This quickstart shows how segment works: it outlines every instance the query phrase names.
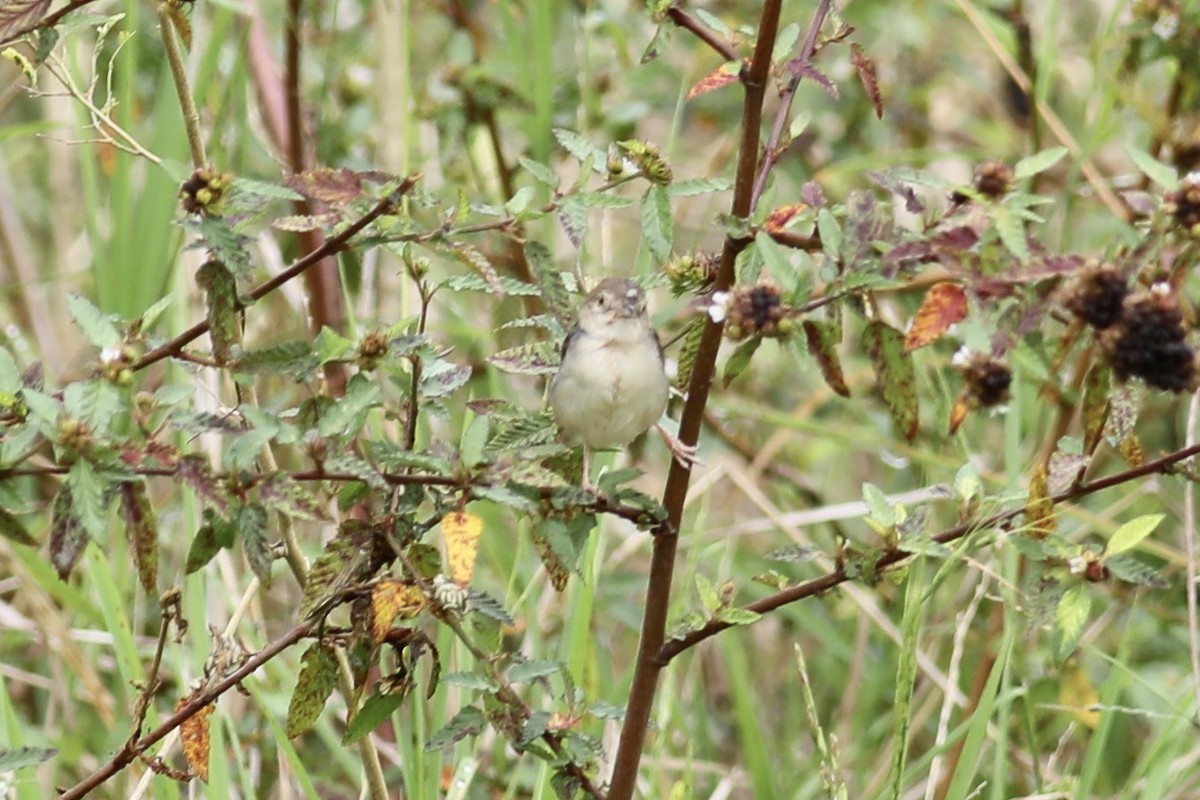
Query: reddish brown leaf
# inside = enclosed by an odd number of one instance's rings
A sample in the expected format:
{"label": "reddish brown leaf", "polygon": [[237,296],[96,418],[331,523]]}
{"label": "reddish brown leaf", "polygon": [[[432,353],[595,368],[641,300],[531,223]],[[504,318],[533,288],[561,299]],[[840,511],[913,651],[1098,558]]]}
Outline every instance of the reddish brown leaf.
{"label": "reddish brown leaf", "polygon": [[[204,782],[208,781],[210,741],[210,718],[216,707],[210,703],[182,723],[180,727],[182,749],[190,770]],[[174,711],[179,711],[192,699],[184,696],[177,703]]]}
{"label": "reddish brown leaf", "polygon": [[958,285],[947,282],[940,282],[931,287],[924,299],[905,338],[904,349],[906,353],[930,344],[943,336],[950,327],[965,318],[967,313],[967,299],[964,290]]}
{"label": "reddish brown leaf", "polygon": [[6,41],[18,31],[28,30],[35,26],[44,16],[51,4],[51,0],[11,0],[0,5],[0,42]]}
{"label": "reddish brown leaf", "polygon": [[316,201],[333,205],[342,205],[358,199],[362,194],[362,184],[359,174],[345,168],[336,170],[327,168],[320,168],[290,176],[284,180],[286,186]]}
{"label": "reddish brown leaf", "polygon": [[738,81],[741,69],[745,62],[730,61],[723,64],[703,78],[690,89],[686,99],[690,100],[700,95],[734,83]]}
{"label": "reddish brown leaf", "polygon": [[845,381],[841,363],[836,349],[840,338],[839,327],[831,323],[822,323],[806,320],[803,325],[809,352],[817,362],[827,385],[838,394],[844,397],[850,397],[850,391]]}
{"label": "reddish brown leaf", "polygon": [[772,211],[765,220],[763,227],[769,233],[776,233],[782,231],[786,226],[795,216],[808,207],[806,203],[794,203],[783,206]]}
{"label": "reddish brown leaf", "polygon": [[877,118],[881,119],[883,114],[883,106],[874,63],[866,54],[862,47],[856,43],[851,43],[851,57],[852,63],[856,70],[859,79],[872,103]]}

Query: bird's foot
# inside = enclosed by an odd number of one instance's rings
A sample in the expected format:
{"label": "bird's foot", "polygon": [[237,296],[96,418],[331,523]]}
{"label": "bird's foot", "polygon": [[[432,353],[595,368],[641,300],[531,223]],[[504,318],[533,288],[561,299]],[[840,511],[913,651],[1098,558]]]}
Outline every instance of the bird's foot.
{"label": "bird's foot", "polygon": [[701,466],[703,462],[696,458],[697,446],[686,444],[676,436],[669,431],[660,423],[655,423],[656,428],[662,436],[675,461],[684,468],[690,470],[694,467]]}

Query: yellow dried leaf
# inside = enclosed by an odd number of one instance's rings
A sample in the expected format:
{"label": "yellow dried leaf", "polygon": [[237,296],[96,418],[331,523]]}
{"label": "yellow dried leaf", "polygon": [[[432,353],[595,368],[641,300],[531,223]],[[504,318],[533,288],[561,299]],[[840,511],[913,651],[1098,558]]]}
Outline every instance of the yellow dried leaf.
{"label": "yellow dried leaf", "polygon": [[1025,511],[1026,519],[1030,534],[1039,539],[1043,539],[1056,531],[1053,503],[1049,495],[1048,486],[1048,467],[1043,463],[1035,468],[1030,480],[1028,499]]}
{"label": "yellow dried leaf", "polygon": [[483,528],[482,520],[478,516],[464,512],[452,512],[444,517],[441,523],[447,554],[450,576],[460,586],[465,587],[470,583],[476,559],[479,538]]}
{"label": "yellow dried leaf", "polygon": [[425,598],[418,587],[394,580],[384,580],[375,585],[372,590],[371,607],[371,617],[372,635],[374,642],[378,643],[383,641],[394,620],[397,616],[408,618],[415,616],[425,606]]}
{"label": "yellow dried leaf", "polygon": [[1059,691],[1059,703],[1070,711],[1080,723],[1091,729],[1095,728],[1099,721],[1100,713],[1094,708],[1099,702],[1098,694],[1083,669],[1076,664],[1066,665],[1061,674],[1061,681]]}
{"label": "yellow dried leaf", "polygon": [[[190,771],[203,781],[207,783],[209,770],[210,734],[210,723],[209,718],[215,710],[215,705],[210,703],[182,723],[180,727],[182,749]],[[191,698],[184,697],[177,702],[175,710],[177,711],[187,704]]]}

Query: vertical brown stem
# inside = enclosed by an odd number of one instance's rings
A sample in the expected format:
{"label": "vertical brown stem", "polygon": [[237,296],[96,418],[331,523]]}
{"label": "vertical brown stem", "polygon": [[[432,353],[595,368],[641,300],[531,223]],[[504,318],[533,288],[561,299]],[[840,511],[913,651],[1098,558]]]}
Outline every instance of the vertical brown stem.
{"label": "vertical brown stem", "polygon": [[[682,512],[690,480],[690,469],[672,461],[663,500],[669,519],[654,539],[648,581],[646,605],[634,675],[616,756],[609,800],[628,800],[632,797],[660,671],[665,663],[661,657]],[[742,75],[745,92],[742,121],[742,133],[732,207],[734,217],[748,217],[753,207],[752,192],[759,155],[763,104],[779,22],[782,0],[766,0],[762,11],[754,56]],[[680,424],[680,439],[691,446],[697,442],[714,373],[723,324],[709,320],[703,332]],[[735,282],[734,258],[751,240],[726,238],[714,289],[722,292]]]}

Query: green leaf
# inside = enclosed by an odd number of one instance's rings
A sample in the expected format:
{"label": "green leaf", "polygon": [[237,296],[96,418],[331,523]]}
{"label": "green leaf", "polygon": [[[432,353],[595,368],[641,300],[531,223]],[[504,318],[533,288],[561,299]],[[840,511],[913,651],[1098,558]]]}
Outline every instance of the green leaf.
{"label": "green leaf", "polygon": [[703,573],[697,572],[694,579],[696,590],[702,606],[707,613],[711,615],[717,613],[722,608],[722,604],[718,595],[716,588],[708,577]]}
{"label": "green leaf", "polygon": [[1175,188],[1179,180],[1175,168],[1163,163],[1142,150],[1136,149],[1131,145],[1125,144],[1125,150],[1139,170],[1161,188],[1169,190]]}
{"label": "green leaf", "polygon": [[1030,256],[1024,223],[1021,216],[1005,206],[1000,205],[991,208],[991,215],[997,232],[1004,246],[1015,256],[1022,261],[1028,261]]}
{"label": "green leaf", "polygon": [[537,181],[554,190],[559,184],[559,178],[550,166],[519,155],[518,160],[521,166],[534,177]]}
{"label": "green leaf", "polygon": [[558,205],[557,217],[567,237],[576,248],[582,246],[586,234],[588,221],[587,208],[579,202],[577,197],[567,197]]}
{"label": "green leaf", "polygon": [[904,352],[904,335],[882,322],[875,321],[868,324],[863,335],[863,343],[871,359],[884,401],[902,435],[911,442],[919,430],[919,412],[915,369],[911,354]]}
{"label": "green leaf", "polygon": [[724,178],[700,178],[679,181],[671,184],[667,190],[670,197],[687,197],[711,193],[728,191],[732,189],[732,181]]}
{"label": "green leaf", "polygon": [[237,538],[241,543],[251,568],[265,588],[271,588],[271,567],[275,557],[266,536],[268,518],[266,509],[257,502],[239,508],[234,521]]}
{"label": "green leaf", "polygon": [[375,729],[403,704],[406,696],[405,692],[383,693],[378,691],[365,701],[358,711],[349,722],[342,740],[343,745],[354,744]]}
{"label": "green leaf", "polygon": [[1091,596],[1083,585],[1075,585],[1065,591],[1059,601],[1055,614],[1058,627],[1062,637],[1060,655],[1065,655],[1073,649],[1089,617],[1091,602]]}
{"label": "green leaf", "polygon": [[287,738],[294,738],[310,729],[319,716],[337,683],[338,663],[334,649],[317,641],[302,656],[300,673],[288,707],[286,726]]}
{"label": "green leaf", "polygon": [[185,559],[185,574],[192,574],[207,564],[220,549],[230,547],[235,540],[234,528],[232,524],[211,509],[203,509],[204,522],[200,527],[192,541]]}
{"label": "green leaf", "polygon": [[868,508],[869,516],[884,527],[889,528],[896,524],[896,509],[880,488],[866,481],[862,486],[862,496]]}
{"label": "green leaf", "polygon": [[350,357],[357,349],[354,342],[338,333],[327,326],[322,326],[313,344],[318,363],[322,365],[335,361],[344,360]]}
{"label": "green leaf", "polygon": [[565,129],[555,128],[552,132],[559,144],[581,163],[591,160],[596,172],[604,172],[607,160],[606,153],[601,149],[593,145],[577,133]]}
{"label": "green leaf", "polygon": [[1019,181],[1044,171],[1052,166],[1060,160],[1069,152],[1065,146],[1056,146],[1027,157],[1019,161],[1013,168],[1014,180]]}
{"label": "green leaf", "polygon": [[467,737],[480,733],[486,725],[486,719],[482,711],[475,706],[469,705],[464,707],[442,728],[431,736],[425,746],[426,753],[443,749]]}
{"label": "green leaf", "polygon": [[1161,589],[1169,588],[1170,584],[1159,572],[1129,554],[1120,554],[1105,559],[1103,564],[1116,578],[1127,583]]}
{"label": "green leaf", "polygon": [[450,672],[442,677],[442,684],[480,691],[491,691],[495,688],[490,679],[486,676],[475,673],[465,672]]}
{"label": "green leaf", "polygon": [[748,367],[752,357],[762,343],[762,337],[754,336],[741,342],[727,360],[722,375],[723,386],[727,387]]}
{"label": "green leaf", "polygon": [[655,33],[640,59],[640,64],[645,64],[657,59],[666,49],[670,42],[674,28],[674,24],[660,24],[656,29]]}
{"label": "green leaf", "polygon": [[563,670],[564,666],[561,662],[553,661],[539,661],[535,660],[516,664],[509,669],[507,677],[509,682],[513,684],[527,683],[543,677],[553,675]]}
{"label": "green leaf", "polygon": [[242,341],[242,325],[236,280],[231,270],[219,260],[212,259],[203,264],[196,274],[197,285],[204,290],[213,356],[218,364],[226,364],[236,357]]}
{"label": "green leaf", "polygon": [[654,259],[661,264],[670,258],[673,236],[673,225],[669,197],[665,187],[657,184],[649,187],[643,197],[641,211],[641,222],[644,241]]}
{"label": "green leaf", "polygon": [[338,437],[357,432],[362,429],[368,412],[382,402],[382,391],[378,383],[361,373],[353,376],[349,382],[343,396],[337,399],[319,421],[318,430],[321,435],[327,437]]}
{"label": "green leaf", "polygon": [[59,751],[54,748],[28,747],[21,747],[13,749],[0,749],[0,774],[11,772],[24,768],[41,764],[53,758]]}
{"label": "green leaf", "polygon": [[80,294],[71,292],[67,297],[68,310],[82,330],[85,337],[91,344],[101,349],[119,347],[123,337],[111,318],[94,305],[89,299]]}
{"label": "green leaf", "polygon": [[842,232],[839,224],[829,209],[821,208],[817,215],[817,228],[821,241],[823,253],[830,259],[836,262],[839,259],[843,240]]}
{"label": "green leaf", "polygon": [[1125,523],[1118,528],[1109,539],[1104,554],[1105,558],[1127,551],[1135,547],[1155,529],[1164,518],[1165,514],[1151,514],[1137,517]]}
{"label": "green leaf", "polygon": [[757,622],[763,615],[750,609],[730,606],[719,608],[715,615],[715,619],[720,622],[731,625],[748,625]]}

